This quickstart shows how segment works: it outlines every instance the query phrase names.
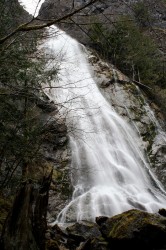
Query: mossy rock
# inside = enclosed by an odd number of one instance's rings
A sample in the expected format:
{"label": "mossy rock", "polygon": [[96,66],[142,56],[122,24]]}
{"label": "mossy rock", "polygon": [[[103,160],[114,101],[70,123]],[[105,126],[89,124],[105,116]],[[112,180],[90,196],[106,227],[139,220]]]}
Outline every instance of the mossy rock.
{"label": "mossy rock", "polygon": [[101,233],[97,224],[92,222],[84,221],[80,221],[71,226],[66,229],[69,236],[74,239],[80,242],[87,240],[89,238],[94,238],[103,239]]}
{"label": "mossy rock", "polygon": [[47,239],[46,246],[46,250],[60,250],[60,249],[56,240],[49,239],[48,241]]}
{"label": "mossy rock", "polygon": [[111,245],[114,250],[116,246],[117,247],[125,247],[128,249],[141,249],[141,247],[147,249],[160,249],[166,247],[166,219],[162,216],[156,214],[152,214],[138,210],[133,209],[123,213],[115,216],[111,218],[107,218],[101,222],[99,217],[97,221],[100,225],[100,229],[105,238],[109,241],[110,247]]}

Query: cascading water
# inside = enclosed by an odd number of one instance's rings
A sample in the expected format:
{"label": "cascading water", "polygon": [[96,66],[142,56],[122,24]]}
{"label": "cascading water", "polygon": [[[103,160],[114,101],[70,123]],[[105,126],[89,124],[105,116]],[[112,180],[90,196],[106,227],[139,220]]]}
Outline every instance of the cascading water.
{"label": "cascading water", "polygon": [[[71,150],[72,150],[71,176],[73,187],[73,194],[71,202],[60,212],[56,221],[61,223],[85,219],[90,220],[94,220],[96,216],[102,215],[111,216],[133,208],[155,212],[160,208],[166,206],[166,194],[161,185],[151,171],[144,155],[140,147],[140,141],[138,136],[122,118],[116,113],[114,109],[103,97],[95,83],[83,46],[63,32],[54,27],[50,32],[54,31],[57,36],[48,38],[42,48],[48,56],[52,58],[48,63],[48,67],[59,67],[59,77],[50,83],[50,88],[46,93],[54,102],[59,103],[60,111],[66,117],[70,139]],[[28,5],[32,8],[30,13],[34,13],[35,5]],[[22,1],[28,8],[27,1]]]}
{"label": "cascading water", "polygon": [[[96,216],[102,215],[111,216],[133,208],[144,210],[151,212],[155,212],[160,208],[166,206],[166,200],[165,193],[160,184],[150,170],[145,157],[139,146],[140,142],[137,135],[121,117],[117,114],[113,108],[104,98],[100,92],[93,79],[93,74],[87,61],[83,46],[63,32],[54,27],[57,36],[48,39],[44,45],[45,51],[59,62],[59,79],[51,82],[51,87],[47,93],[51,100],[61,103],[61,111],[66,117],[70,138],[70,142],[72,153],[72,163],[71,165],[73,192],[72,200],[59,214],[56,222],[66,222],[85,219],[94,220]],[[50,65],[53,66],[53,61]]]}

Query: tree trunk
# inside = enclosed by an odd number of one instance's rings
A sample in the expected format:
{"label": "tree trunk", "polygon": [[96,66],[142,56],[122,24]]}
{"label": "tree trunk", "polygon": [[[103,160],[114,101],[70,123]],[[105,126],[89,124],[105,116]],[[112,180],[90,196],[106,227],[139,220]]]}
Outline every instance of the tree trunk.
{"label": "tree trunk", "polygon": [[35,189],[34,185],[31,181],[27,181],[23,183],[16,197],[12,208],[6,220],[3,230],[1,240],[1,249],[6,250],[40,250],[38,249],[45,250],[45,233],[47,225],[46,220],[47,209],[48,199],[48,194],[51,180],[52,176],[52,171],[48,176],[43,178],[43,181],[39,189]]}

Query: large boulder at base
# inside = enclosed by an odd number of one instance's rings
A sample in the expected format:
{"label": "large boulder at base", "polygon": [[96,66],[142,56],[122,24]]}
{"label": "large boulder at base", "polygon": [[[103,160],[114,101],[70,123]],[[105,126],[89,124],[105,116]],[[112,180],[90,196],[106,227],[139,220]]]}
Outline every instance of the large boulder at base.
{"label": "large boulder at base", "polygon": [[157,214],[153,214],[133,209],[115,216],[111,218],[103,217],[98,217],[95,221],[99,224],[101,233],[102,233],[103,237],[107,239],[111,248],[109,249],[135,249],[133,250],[140,249],[150,249],[148,250],[157,249],[166,249],[166,218]]}
{"label": "large boulder at base", "polygon": [[98,238],[102,236],[98,226],[96,223],[85,221],[80,221],[82,222],[78,222],[71,226],[66,229],[69,235],[70,236],[74,238],[81,239],[85,240],[90,237],[98,237]]}
{"label": "large boulder at base", "polygon": [[46,235],[47,241],[47,245],[46,249],[49,250],[56,249],[81,250],[109,250],[108,246],[108,242],[106,242],[101,233],[99,229],[99,227],[96,223],[85,221],[79,221],[81,222],[76,222],[75,224],[68,226],[65,230],[58,227],[58,225],[54,225],[53,227],[48,229],[48,231]]}
{"label": "large boulder at base", "polygon": [[[80,221],[73,224],[62,230],[56,225],[49,229],[47,240],[48,244],[46,249],[50,250],[55,249],[82,250],[120,250],[118,249],[137,250],[145,249],[148,250],[166,250],[166,217],[161,214],[165,214],[165,210],[161,208],[160,213],[154,214],[138,210],[133,209],[112,217],[110,218],[102,216],[96,218],[96,223],[85,221]],[[58,246],[60,248],[55,248]]]}

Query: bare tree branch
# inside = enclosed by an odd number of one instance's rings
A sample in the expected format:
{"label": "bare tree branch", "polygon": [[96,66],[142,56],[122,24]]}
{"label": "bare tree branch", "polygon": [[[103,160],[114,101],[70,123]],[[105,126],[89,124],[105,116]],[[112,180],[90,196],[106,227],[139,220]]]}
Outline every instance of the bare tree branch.
{"label": "bare tree branch", "polygon": [[[90,2],[79,8],[64,16],[57,19],[52,20],[47,22],[43,24],[35,25],[29,25],[30,22],[29,22],[22,24],[16,28],[16,29],[6,36],[0,39],[0,44],[2,44],[17,33],[20,32],[24,32],[38,30],[48,27],[49,27],[64,20],[69,18],[91,5],[98,1],[99,0],[91,0]],[[35,17],[33,20],[37,20]]]}

